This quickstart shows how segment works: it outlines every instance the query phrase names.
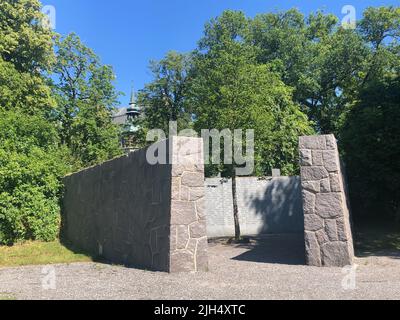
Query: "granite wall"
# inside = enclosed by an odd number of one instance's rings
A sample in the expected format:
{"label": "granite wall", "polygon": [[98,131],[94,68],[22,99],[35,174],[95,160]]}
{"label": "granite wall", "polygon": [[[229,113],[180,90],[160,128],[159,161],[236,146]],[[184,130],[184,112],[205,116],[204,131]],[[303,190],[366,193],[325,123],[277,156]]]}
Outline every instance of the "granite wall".
{"label": "granite wall", "polygon": [[350,219],[348,198],[336,140],[333,135],[301,137],[300,142],[301,179],[302,183],[306,252],[307,265],[316,266],[333,266],[342,267],[352,264],[354,256],[353,242]]}
{"label": "granite wall", "polygon": [[64,178],[65,192],[63,203],[63,222],[62,233],[72,244],[96,256],[100,256],[114,263],[159,271],[174,272],[186,272],[208,270],[206,227],[204,215],[204,174],[202,162],[203,156],[202,139],[174,137],[150,147],[158,156],[166,152],[166,163],[151,165],[147,160],[148,149],[144,149],[68,176]]}

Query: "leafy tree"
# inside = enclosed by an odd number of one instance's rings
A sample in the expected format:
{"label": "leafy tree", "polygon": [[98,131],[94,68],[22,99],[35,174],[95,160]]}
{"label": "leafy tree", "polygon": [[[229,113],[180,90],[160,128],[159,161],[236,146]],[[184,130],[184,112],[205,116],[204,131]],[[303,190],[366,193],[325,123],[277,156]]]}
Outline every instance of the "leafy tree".
{"label": "leafy tree", "polygon": [[[200,51],[196,53],[194,76],[190,91],[190,100],[195,116],[195,128],[199,131],[203,129],[228,129],[232,132],[236,129],[255,129],[255,151],[256,173],[261,175],[270,173],[271,168],[280,167],[285,175],[297,172],[297,147],[299,135],[311,133],[312,129],[306,117],[292,99],[292,90],[280,80],[280,75],[272,70],[270,65],[257,64],[256,53],[251,46],[246,45],[237,28],[241,31],[244,23],[241,14],[227,12],[222,15],[220,19],[214,20],[206,28],[205,37],[200,42]],[[236,164],[224,165],[221,169],[225,175],[232,177],[232,187],[234,203],[235,237],[240,240],[240,230],[237,206],[236,187]],[[235,19],[241,21],[235,24]]]}
{"label": "leafy tree", "polygon": [[38,0],[2,0],[0,4],[0,55],[3,60],[12,63],[17,71],[38,74],[44,70],[49,70],[54,61],[53,48],[53,32],[41,24],[43,16],[40,10],[42,6]]}
{"label": "leafy tree", "polygon": [[39,1],[34,0],[5,0],[0,2],[0,244],[11,244],[23,240],[54,240],[58,233],[59,213],[59,200],[61,184],[59,179],[68,169],[62,160],[68,153],[65,149],[59,148],[57,132],[49,122],[47,117],[55,103],[45,74],[51,69],[54,59],[52,44],[53,33],[39,24],[42,18]]}
{"label": "leafy tree", "polygon": [[32,115],[40,113],[47,116],[55,105],[55,101],[51,93],[51,90],[45,78],[41,74],[35,75],[31,73],[18,71],[12,63],[4,61],[0,56],[0,106],[5,110],[23,110],[27,115]]}
{"label": "leafy tree", "polygon": [[51,96],[51,92],[43,73],[49,71],[54,63],[53,40],[54,35],[52,31],[42,26],[40,22],[43,17],[40,11],[40,2],[36,0],[5,0],[0,2],[0,105],[3,109],[12,110],[19,108],[24,109],[26,113],[31,114],[39,112],[47,113],[54,105],[54,101]]}
{"label": "leafy tree", "polygon": [[346,117],[341,132],[341,140],[348,169],[351,196],[355,212],[360,218],[367,215],[383,218],[396,218],[400,222],[400,197],[399,192],[400,178],[399,174],[400,152],[399,130],[400,110],[400,48],[399,44],[400,30],[400,9],[392,7],[380,7],[378,8],[369,8],[365,11],[363,20],[359,23],[359,30],[370,51],[365,63],[365,67],[358,95],[354,99],[354,105]]}
{"label": "leafy tree", "polygon": [[294,88],[294,100],[301,104],[302,108],[314,122],[317,130],[322,133],[338,133],[342,114],[347,110],[348,104],[352,101],[358,82],[361,82],[359,73],[362,68],[367,52],[364,44],[360,36],[352,30],[346,30],[338,26],[338,19],[334,15],[318,12],[307,17],[295,9],[284,12],[261,14],[250,21],[250,34],[248,39],[258,50],[258,60],[262,63],[274,63],[281,74],[284,83]]}
{"label": "leafy tree", "polygon": [[59,177],[65,174],[69,168],[60,160],[67,156],[68,151],[59,147],[57,135],[54,127],[41,116],[28,116],[21,111],[2,111],[0,113],[0,244],[10,244],[27,239],[48,241],[57,238],[60,216],[59,199],[61,192],[61,183]]}
{"label": "leafy tree", "polygon": [[169,121],[176,121],[180,129],[185,129],[190,127],[191,119],[191,115],[187,105],[188,89],[188,85],[190,81],[190,75],[192,64],[190,54],[182,54],[172,51],[167,53],[166,57],[159,61],[151,61],[150,67],[154,80],[150,83],[146,85],[144,89],[140,91],[139,98],[139,104],[145,107],[144,110],[145,116],[141,124],[145,131],[149,129],[161,129],[168,133]]}
{"label": "leafy tree", "polygon": [[92,165],[111,158],[122,153],[118,139],[118,127],[113,125],[111,115],[117,101],[118,95],[112,83],[115,78],[111,67],[100,64],[99,59],[90,48],[86,47],[75,34],[71,34],[57,42],[57,61],[54,71],[57,77],[54,87],[58,105],[53,115],[58,122],[61,142],[69,147],[76,160],[83,166]]}
{"label": "leafy tree", "polygon": [[359,217],[372,216],[391,219],[397,217],[400,222],[400,126],[400,78],[398,74],[396,78],[389,77],[378,79],[376,83],[369,83],[361,93],[359,101],[349,114],[342,132],[342,143],[345,153],[345,157],[348,168],[350,188],[354,208]]}
{"label": "leafy tree", "polygon": [[399,65],[399,57],[400,21],[400,8],[390,7],[381,7],[375,8],[371,7],[366,9],[363,18],[359,24],[359,32],[370,48],[370,54],[366,62],[367,66],[363,82],[363,86],[366,85],[369,80],[379,77],[386,71],[391,71],[390,69],[393,63]]}

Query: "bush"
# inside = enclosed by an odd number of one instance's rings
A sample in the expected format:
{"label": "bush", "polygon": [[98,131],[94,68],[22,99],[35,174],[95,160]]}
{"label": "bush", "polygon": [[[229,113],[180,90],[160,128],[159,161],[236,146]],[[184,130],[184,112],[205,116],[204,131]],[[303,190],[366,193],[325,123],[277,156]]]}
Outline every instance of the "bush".
{"label": "bush", "polygon": [[59,198],[62,186],[60,178],[67,171],[67,167],[63,163],[66,151],[58,146],[58,138],[54,127],[45,120],[39,117],[26,115],[20,112],[0,111],[0,244],[9,245],[22,240],[37,240],[50,241],[57,238],[60,216]]}

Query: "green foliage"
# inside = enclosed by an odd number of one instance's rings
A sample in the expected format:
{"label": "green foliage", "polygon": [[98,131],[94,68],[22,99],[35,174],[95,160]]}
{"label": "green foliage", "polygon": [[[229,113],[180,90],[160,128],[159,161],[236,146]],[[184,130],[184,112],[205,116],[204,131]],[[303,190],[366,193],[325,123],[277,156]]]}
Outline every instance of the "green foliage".
{"label": "green foliage", "polygon": [[59,179],[67,170],[62,161],[65,150],[58,147],[58,137],[56,131],[46,118],[55,102],[43,73],[50,69],[54,61],[52,42],[53,33],[41,26],[40,2],[33,0],[21,0],[17,1],[5,0],[0,2],[0,244],[11,244],[20,240],[30,239],[53,240],[58,234],[59,212],[58,201],[61,187]]}
{"label": "green foliage", "polygon": [[390,7],[376,7],[378,8],[371,7],[367,8],[364,13],[363,18],[359,25],[360,30],[367,42],[370,42],[373,46],[376,49],[382,45],[386,38],[390,38],[394,39],[400,37],[400,8],[398,7],[388,6]]}
{"label": "green foliage", "polygon": [[86,47],[75,34],[71,34],[57,42],[57,62],[54,70],[58,78],[54,85],[54,89],[57,100],[57,106],[52,115],[59,124],[59,131],[62,143],[69,147],[75,160],[82,166],[87,166],[99,163],[121,154],[120,144],[118,138],[119,128],[112,123],[111,115],[117,100],[118,95],[113,85],[115,77],[111,67],[100,64],[99,59],[90,48]]}
{"label": "green foliage", "polygon": [[40,12],[41,4],[38,0],[2,0],[0,3],[0,56],[4,61],[12,63],[18,71],[27,72],[34,74],[40,74],[40,72],[49,70],[54,60],[52,36],[54,36],[53,32],[40,23],[44,15]]}
{"label": "green foliage", "polygon": [[[346,160],[352,198],[356,212],[400,217],[400,150],[399,131],[400,9],[396,7],[367,8],[356,29],[343,29],[335,16],[318,12],[307,17],[295,9],[284,12],[260,14],[250,20],[242,12],[228,11],[207,23],[197,50],[189,55],[171,52],[163,59],[150,65],[154,80],[140,92],[139,103],[145,106],[145,118],[140,120],[144,137],[147,130],[155,128],[167,130],[169,121],[178,121],[179,128],[210,129],[255,129],[256,175],[269,174],[272,167],[280,167],[284,175],[297,173],[297,136],[314,132],[335,133],[339,139]],[[61,177],[68,172],[109,159],[121,153],[118,128],[112,124],[111,115],[118,96],[113,84],[115,78],[112,68],[101,64],[99,58],[73,34],[56,39],[55,34],[42,26],[39,0],[1,0],[0,5],[0,244],[11,244],[26,239],[51,241],[57,236],[60,216]],[[53,82],[48,76],[54,71]],[[231,170],[225,167],[217,170]]]}
{"label": "green foliage", "polygon": [[[201,40],[205,53],[198,52],[195,59],[194,76],[190,92],[190,101],[195,117],[195,128],[199,131],[203,129],[228,129],[232,131],[236,129],[255,129],[255,147],[256,175],[270,174],[272,168],[280,167],[284,174],[293,174],[297,172],[298,136],[313,132],[307,118],[293,101],[292,96],[292,89],[282,82],[279,74],[271,70],[271,66],[264,64],[258,64],[256,60],[256,52],[253,47],[244,44],[241,37],[237,37],[238,32],[230,26],[241,26],[245,23],[233,24],[230,19],[237,17],[230,12],[223,14],[221,18],[213,21],[213,25],[206,28],[205,38]],[[215,42],[215,34],[219,36],[220,42]]]}
{"label": "green foliage", "polygon": [[53,43],[52,37],[54,36],[52,31],[41,26],[40,22],[43,16],[40,10],[40,3],[36,0],[5,0],[0,2],[0,106],[6,110],[24,109],[26,113],[33,114],[39,112],[47,113],[55,103],[51,96],[51,92],[43,76],[43,72],[49,71],[54,62]]}
{"label": "green foliage", "polygon": [[37,75],[26,72],[19,72],[12,63],[7,62],[0,58],[0,106],[6,110],[24,110],[25,113],[31,115],[39,113],[46,114],[50,113],[55,104],[55,101],[51,94],[51,90],[46,81],[41,75]]}
{"label": "green foliage", "polygon": [[149,129],[163,129],[167,134],[170,121],[177,121],[179,129],[185,129],[190,126],[191,116],[187,103],[188,91],[190,80],[190,73],[192,64],[190,55],[177,53],[172,51],[167,53],[166,57],[159,61],[152,61],[150,67],[154,80],[150,83],[146,85],[144,89],[140,91],[138,99],[139,105],[145,106],[144,112],[145,116],[140,124],[145,133]]}
{"label": "green foliage", "polygon": [[55,128],[39,116],[28,116],[20,112],[8,111],[1,111],[0,116],[0,244],[10,244],[22,240],[29,239],[50,241],[54,240],[57,235],[60,216],[59,199],[61,188],[59,177],[66,173],[68,169],[60,160],[66,151],[58,147]]}
{"label": "green foliage", "polygon": [[365,61],[365,68],[363,72],[363,80],[358,90],[358,94],[353,96],[354,105],[344,117],[340,135],[345,158],[347,163],[352,201],[355,212],[361,216],[369,215],[382,217],[395,218],[400,222],[400,166],[400,133],[399,129],[400,117],[400,48],[399,44],[400,34],[400,9],[392,7],[381,7],[377,8],[369,8],[365,11],[363,20],[359,23],[359,30],[369,49],[368,57]]}
{"label": "green foliage", "polygon": [[[11,244],[24,240],[37,240],[52,241],[58,236],[60,217],[59,201],[61,196],[61,178],[67,173],[85,166],[105,160],[119,154],[118,128],[112,125],[111,112],[117,97],[112,81],[115,77],[110,67],[101,65],[92,51],[81,44],[78,37],[71,35],[59,43],[56,62],[53,47],[53,32],[43,28],[41,22],[40,3],[35,0],[5,0],[0,2],[0,244]],[[47,74],[54,69],[61,79],[56,84],[52,84]]]}
{"label": "green foliage", "polygon": [[315,123],[315,129],[322,133],[339,133],[339,123],[342,113],[346,111],[354,96],[357,84],[361,82],[360,75],[367,53],[365,45],[360,35],[353,30],[345,30],[338,26],[338,19],[334,15],[318,12],[305,18],[296,8],[286,12],[273,14],[272,13],[257,15],[250,23],[250,31],[249,42],[255,45],[258,50],[258,60],[263,63],[274,63],[281,74],[284,83],[294,88],[294,99]]}
{"label": "green foliage", "polygon": [[342,131],[342,142],[345,152],[345,157],[348,168],[351,193],[356,212],[361,212],[365,215],[378,215],[392,218],[396,217],[400,219],[400,110],[400,78],[397,74],[397,78],[387,78],[379,79],[377,83],[370,83],[361,94],[360,100],[347,117],[345,125]]}
{"label": "green foliage", "polygon": [[[370,7],[365,10],[364,15],[355,29],[342,28],[336,16],[319,12],[305,16],[295,8],[284,12],[258,14],[255,18],[247,18],[243,12],[226,11],[206,24],[203,37],[193,55],[194,59],[185,68],[188,75],[183,96],[186,112],[192,115],[193,125],[197,130],[205,128],[256,129],[256,174],[268,174],[271,167],[280,167],[285,175],[297,172],[297,135],[312,133],[311,123],[317,133],[333,133],[337,136],[346,159],[353,205],[361,215],[369,211],[379,216],[382,206],[392,217],[396,211],[400,221],[398,162],[398,93],[398,79],[400,67],[400,7]],[[156,76],[156,81],[146,88],[146,96],[159,98],[146,100],[160,106],[163,101],[163,86],[159,82],[159,78],[175,79],[167,76]],[[163,119],[163,125],[169,118],[168,109],[153,108],[153,113],[147,119]],[[228,169],[209,167],[209,173]],[[149,124],[164,128],[152,120]]]}

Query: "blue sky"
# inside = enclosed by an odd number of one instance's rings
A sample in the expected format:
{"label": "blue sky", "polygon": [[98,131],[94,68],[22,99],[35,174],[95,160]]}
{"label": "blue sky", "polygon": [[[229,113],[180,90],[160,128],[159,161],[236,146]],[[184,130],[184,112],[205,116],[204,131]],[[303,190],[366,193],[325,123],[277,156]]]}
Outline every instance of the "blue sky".
{"label": "blue sky", "polygon": [[327,12],[333,13],[342,18],[341,10],[344,5],[352,5],[356,8],[358,18],[362,15],[362,11],[369,6],[392,5],[399,5],[399,0],[314,0],[283,0],[279,1],[273,0],[112,0],[42,0],[43,5],[53,5],[56,9],[56,32],[63,34],[73,32],[77,33],[85,44],[92,48],[101,59],[102,63],[112,65],[117,76],[116,87],[127,95],[120,97],[121,104],[126,105],[129,100],[129,94],[132,80],[137,90],[142,88],[151,78],[148,68],[149,59],[161,59],[167,51],[172,50],[186,52],[194,49],[203,32],[204,24],[210,19],[217,16],[226,9],[241,10],[251,17],[259,13],[290,9],[294,6],[306,14],[321,9]]}

